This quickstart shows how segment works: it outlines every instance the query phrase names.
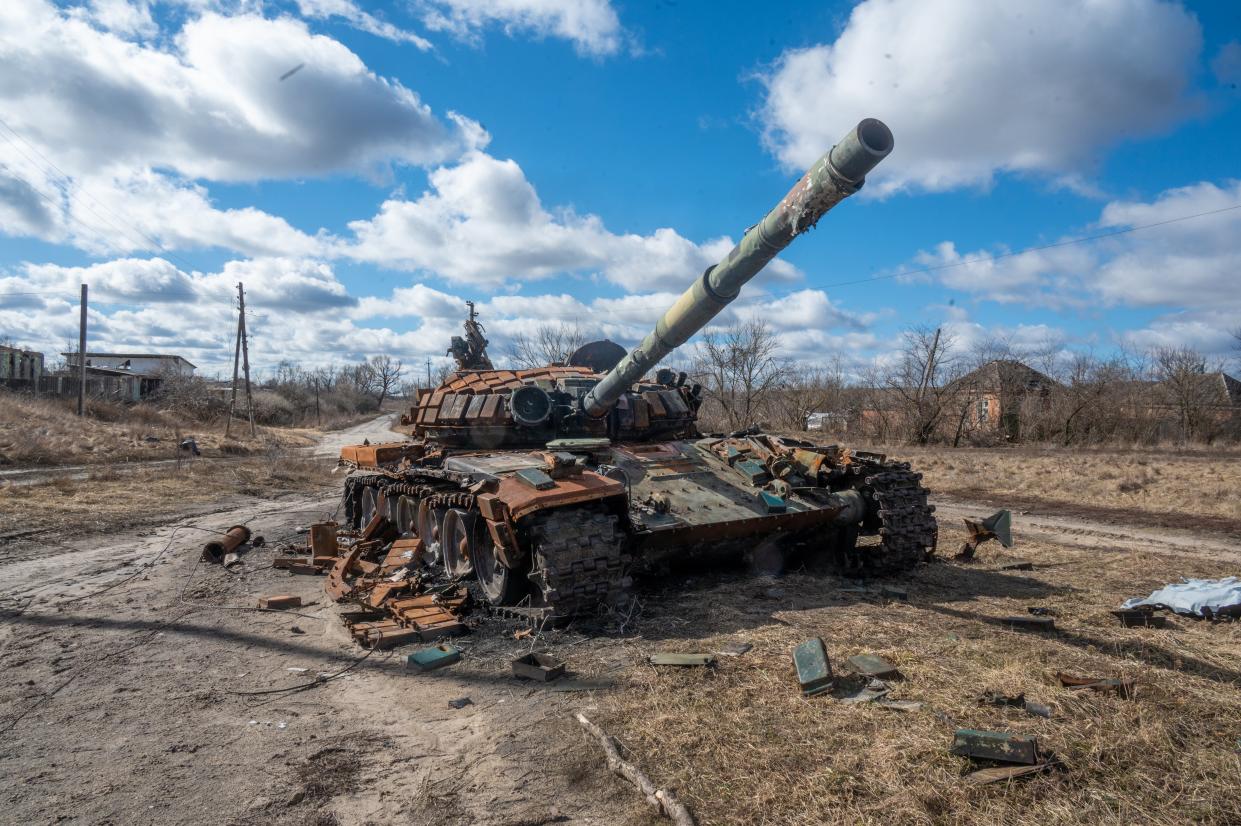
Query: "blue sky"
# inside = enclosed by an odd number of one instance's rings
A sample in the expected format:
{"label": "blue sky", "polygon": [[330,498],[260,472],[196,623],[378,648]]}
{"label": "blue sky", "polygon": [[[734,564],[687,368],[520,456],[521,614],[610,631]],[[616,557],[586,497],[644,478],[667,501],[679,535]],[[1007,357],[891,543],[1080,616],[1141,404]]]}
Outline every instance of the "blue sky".
{"label": "blue sky", "polygon": [[[496,349],[541,323],[569,323],[632,345],[665,304],[769,209],[813,159],[862,116],[890,123],[897,148],[864,189],[791,247],[768,275],[753,283],[720,323],[760,315],[770,320],[789,359],[814,362],[834,353],[856,367],[890,358],[904,325],[946,325],[964,351],[996,336],[1023,348],[1060,351],[1186,345],[1230,359],[1241,307],[1235,288],[1241,260],[1241,173],[1241,7],[1227,2],[902,0],[768,5],[679,0],[637,4],[594,0],[405,0],[401,2],[213,0],[61,2],[18,0],[0,14],[0,338],[59,352],[73,332],[77,283],[93,288],[92,348],[178,350],[212,373],[231,359],[230,285],[243,279],[252,295],[255,361],[327,364],[387,351],[413,362],[442,355],[467,298],[479,301]],[[1208,212],[1215,214],[1085,244],[848,286],[839,285]]]}

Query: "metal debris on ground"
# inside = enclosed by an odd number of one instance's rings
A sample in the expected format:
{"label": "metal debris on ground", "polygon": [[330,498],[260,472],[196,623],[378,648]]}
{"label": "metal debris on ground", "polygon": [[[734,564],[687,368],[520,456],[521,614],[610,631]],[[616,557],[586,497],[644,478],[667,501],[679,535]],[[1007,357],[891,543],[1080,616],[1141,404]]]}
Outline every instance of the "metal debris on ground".
{"label": "metal debris on ground", "polygon": [[1036,764],[1041,762],[1036,738],[1002,732],[983,731],[970,729],[959,729],[955,732],[951,753],[961,756],[1009,763]]}
{"label": "metal debris on ground", "polygon": [[859,704],[872,702],[880,700],[888,694],[891,688],[885,681],[877,679],[871,679],[864,686],[853,693],[840,698],[841,702],[847,704]]}
{"label": "metal debris on ground", "polygon": [[1040,606],[1031,606],[1027,608],[1028,613],[1033,616],[1056,616],[1057,614],[1055,610],[1051,608]]}
{"label": "metal debris on ground", "polygon": [[1136,682],[1132,679],[1114,679],[1077,676],[1058,671],[1056,678],[1060,685],[1071,690],[1089,690],[1106,693],[1115,693],[1122,699],[1132,699],[1136,693]]}
{"label": "metal debris on ground", "polygon": [[205,544],[201,559],[204,561],[218,564],[224,562],[226,556],[233,553],[242,545],[249,541],[252,535],[250,529],[243,525],[236,525],[228,529],[220,539],[214,540]]}
{"label": "metal debris on ground", "polygon": [[1020,777],[1047,771],[1053,767],[1054,763],[1050,761],[1031,765],[1021,765],[990,767],[974,771],[964,777],[964,782],[971,785],[984,785],[996,782],[1010,780]]}
{"label": "metal debris on ground", "polygon": [[961,548],[956,558],[960,560],[972,560],[980,544],[993,539],[998,540],[1003,547],[1008,548],[1014,544],[1011,533],[1011,512],[1005,509],[1001,509],[989,517],[979,520],[963,519],[968,534],[968,538]]}
{"label": "metal debris on ground", "polygon": [[896,680],[903,679],[901,672],[893,665],[880,656],[869,654],[863,654],[850,657],[847,662],[856,673],[865,676],[888,680]]}
{"label": "metal debris on ground", "polygon": [[721,656],[737,657],[743,655],[752,649],[752,644],[747,642],[738,642],[734,643],[730,643],[719,648],[717,652]]}
{"label": "metal debris on ground", "polygon": [[461,650],[452,645],[439,645],[418,650],[406,657],[406,667],[420,671],[431,671],[458,662],[461,657]]}
{"label": "metal debris on ground", "polygon": [[794,650],[792,657],[803,695],[807,697],[816,695],[830,689],[833,683],[833,676],[830,664],[822,638],[817,637],[799,644]]}
{"label": "metal debris on ground", "polygon": [[533,652],[513,660],[511,665],[514,676],[518,678],[540,682],[551,682],[564,676],[566,668],[564,663],[545,653]]}
{"label": "metal debris on ground", "polygon": [[648,662],[653,665],[680,666],[684,667],[703,666],[713,666],[716,661],[714,655],[702,653],[689,653],[657,652],[648,656]]}
{"label": "metal debris on ground", "polygon": [[286,595],[278,595],[259,598],[258,605],[259,609],[276,610],[280,610],[297,607],[301,607],[302,601],[300,596]]}
{"label": "metal debris on ground", "polygon": [[1042,631],[1056,631],[1054,619],[1050,617],[1015,615],[1003,618],[1003,623],[1015,629]]}
{"label": "metal debris on ground", "polygon": [[987,690],[977,697],[979,704],[1006,707],[1014,707],[1021,708],[1031,715],[1046,718],[1051,718],[1052,710],[1050,706],[1033,702],[1026,699],[1024,694],[1008,695],[992,690]]}
{"label": "metal debris on ground", "polygon": [[1110,612],[1120,621],[1123,627],[1143,627],[1166,628],[1168,624],[1168,617],[1152,613],[1154,609],[1148,606],[1143,607],[1127,610],[1123,609]]}
{"label": "metal debris on ground", "polygon": [[1216,580],[1196,579],[1186,579],[1179,583],[1170,584],[1152,593],[1147,597],[1130,599],[1121,605],[1122,609],[1132,609],[1144,606],[1167,609],[1183,615],[1208,619],[1241,617],[1241,577],[1231,576]]}
{"label": "metal debris on ground", "polygon": [[453,699],[448,701],[449,706],[455,709],[461,709],[469,705],[474,705],[470,697],[463,697],[461,698]]}

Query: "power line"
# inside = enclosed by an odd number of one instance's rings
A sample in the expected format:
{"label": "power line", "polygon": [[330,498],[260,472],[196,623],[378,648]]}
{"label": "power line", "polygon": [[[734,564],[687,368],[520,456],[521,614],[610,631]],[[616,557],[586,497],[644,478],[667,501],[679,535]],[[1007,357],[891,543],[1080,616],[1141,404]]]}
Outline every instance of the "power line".
{"label": "power line", "polygon": [[[76,193],[88,199],[110,213],[153,246],[157,250],[163,252],[181,264],[188,270],[194,269],[193,265],[168,250],[164,250],[164,245],[128,221],[118,212],[110,208],[83,188],[79,187]],[[0,124],[10,133],[19,140],[61,176],[67,194],[73,179],[46,156],[31,142],[25,138],[1,117]],[[81,204],[94,215],[103,220],[114,229],[122,232],[126,231],[86,204]],[[27,160],[37,167],[40,165],[23,152],[9,136],[0,133]],[[30,181],[20,178],[29,186],[39,192]],[[134,241],[134,237],[129,235],[129,240]],[[71,211],[66,214],[73,218]],[[146,246],[140,243],[139,247]]]}

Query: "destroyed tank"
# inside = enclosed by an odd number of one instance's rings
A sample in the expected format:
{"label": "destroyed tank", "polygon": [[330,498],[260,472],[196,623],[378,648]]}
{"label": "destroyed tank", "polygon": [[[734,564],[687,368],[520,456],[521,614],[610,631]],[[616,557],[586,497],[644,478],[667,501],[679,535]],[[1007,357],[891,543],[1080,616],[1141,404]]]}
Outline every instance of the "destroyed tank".
{"label": "destroyed tank", "polygon": [[624,599],[635,566],[679,559],[697,562],[739,550],[770,559],[795,549],[857,577],[907,570],[926,560],[936,547],[937,524],[918,474],[884,456],[751,430],[704,436],[696,426],[702,391],[682,373],[656,368],[663,358],[705,327],[775,255],[863,184],[866,173],[892,150],[892,134],[882,122],[867,118],[821,158],[725,258],[698,277],[632,352],[606,340],[585,345],[562,364],[523,370],[495,369],[486,355],[485,332],[470,304],[465,337],[454,337],[450,351],[459,368],[436,389],[420,390],[408,416],[413,440],[344,448],[341,462],[351,468],[344,491],[345,521],[356,530],[388,520],[393,532],[421,538],[430,556],[453,577],[476,576],[486,599],[497,606],[541,606],[563,617]]}

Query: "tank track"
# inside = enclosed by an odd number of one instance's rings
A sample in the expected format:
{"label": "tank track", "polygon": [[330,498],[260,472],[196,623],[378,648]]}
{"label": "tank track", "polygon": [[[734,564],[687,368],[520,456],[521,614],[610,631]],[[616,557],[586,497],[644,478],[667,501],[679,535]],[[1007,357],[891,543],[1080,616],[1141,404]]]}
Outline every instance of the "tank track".
{"label": "tank track", "polygon": [[912,472],[908,463],[891,463],[879,466],[864,477],[864,487],[876,505],[881,541],[878,546],[859,546],[861,568],[867,573],[883,575],[907,571],[926,561],[935,553],[938,537],[938,524],[934,515],[934,506],[927,503],[928,491],[921,484],[921,474]]}
{"label": "tank track", "polygon": [[622,601],[632,582],[627,572],[632,557],[625,551],[625,537],[614,514],[591,508],[571,507],[551,510],[535,516],[529,529],[535,550],[533,567],[528,576],[547,606],[551,607],[555,618],[586,614],[605,604],[616,604]]}

